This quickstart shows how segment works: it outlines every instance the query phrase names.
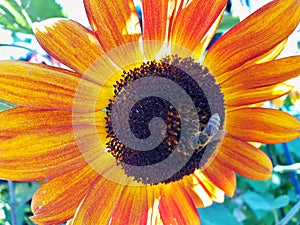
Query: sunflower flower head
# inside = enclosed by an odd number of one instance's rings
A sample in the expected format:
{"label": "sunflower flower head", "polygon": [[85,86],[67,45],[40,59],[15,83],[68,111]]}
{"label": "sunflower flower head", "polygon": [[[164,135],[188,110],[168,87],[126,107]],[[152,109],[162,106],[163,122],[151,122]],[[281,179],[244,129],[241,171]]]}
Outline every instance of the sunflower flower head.
{"label": "sunflower flower head", "polygon": [[34,33],[45,50],[69,68],[65,69],[14,61],[0,61],[0,98],[19,107],[0,113],[0,120],[5,121],[0,131],[0,178],[22,181],[47,180],[33,196],[32,207],[34,215],[31,219],[38,224],[58,224],[66,221],[70,224],[198,224],[200,220],[196,208],[209,206],[214,202],[223,202],[225,194],[233,196],[236,184],[235,172],[252,179],[262,180],[270,178],[273,164],[261,150],[253,146],[250,142],[277,143],[289,141],[299,136],[300,124],[295,118],[281,111],[257,107],[259,103],[277,98],[290,92],[292,88],[283,82],[299,75],[300,69],[300,56],[276,59],[284,47],[287,38],[296,27],[300,18],[300,5],[298,0],[273,1],[251,15],[226,33],[204,54],[222,18],[227,1],[194,1],[141,0],[142,16],[141,25],[132,0],[84,0],[86,10],[92,30],[87,29],[75,21],[63,19],[50,19],[34,25]]}

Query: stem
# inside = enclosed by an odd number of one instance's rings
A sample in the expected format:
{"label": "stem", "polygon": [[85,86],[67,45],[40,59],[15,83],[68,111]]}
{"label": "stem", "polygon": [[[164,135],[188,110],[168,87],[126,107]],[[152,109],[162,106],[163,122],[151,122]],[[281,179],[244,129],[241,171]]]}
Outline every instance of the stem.
{"label": "stem", "polygon": [[284,225],[288,224],[288,223],[293,217],[297,212],[298,214],[298,212],[300,208],[300,199],[296,204],[289,212],[279,223],[279,225]]}
{"label": "stem", "polygon": [[30,27],[32,27],[33,23],[26,10],[26,8],[28,8],[30,4],[30,0],[27,5],[27,6],[24,7],[21,1],[17,1],[17,3],[21,8],[21,12],[23,16],[24,16]]}
{"label": "stem", "polygon": [[38,52],[27,47],[22,46],[13,44],[0,44],[0,47],[12,47],[21,48],[26,50],[34,54],[40,54]]}
{"label": "stem", "polygon": [[275,221],[275,225],[278,225],[279,223],[279,219],[277,213],[275,209],[272,210],[274,217]]}
{"label": "stem", "polygon": [[[297,173],[295,172],[290,172],[290,176],[294,187],[297,199],[300,199],[300,188],[297,178]],[[288,147],[286,143],[283,143],[282,145],[284,150],[285,158],[286,156],[287,164],[289,165],[293,164],[293,161],[292,156],[289,151]]]}
{"label": "stem", "polygon": [[10,196],[10,201],[11,213],[12,221],[12,225],[17,225],[17,224],[16,207],[14,206],[16,206],[14,190],[14,186],[13,181],[8,181],[9,192]]}
{"label": "stem", "polygon": [[295,164],[287,165],[276,165],[273,170],[274,170],[274,172],[284,173],[287,172],[295,172],[299,171],[300,173],[300,163],[293,163]]}
{"label": "stem", "polygon": [[266,146],[266,152],[271,161],[273,166],[275,166],[274,160],[271,153],[270,145],[268,143]]}
{"label": "stem", "polygon": [[241,5],[246,6],[247,6],[247,4],[246,0],[240,0],[241,4]]}

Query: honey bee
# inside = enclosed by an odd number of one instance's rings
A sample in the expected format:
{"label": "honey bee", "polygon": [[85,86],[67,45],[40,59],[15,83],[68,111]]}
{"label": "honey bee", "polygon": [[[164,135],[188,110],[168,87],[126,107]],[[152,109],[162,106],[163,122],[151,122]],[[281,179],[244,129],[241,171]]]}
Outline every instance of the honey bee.
{"label": "honey bee", "polygon": [[193,136],[191,139],[190,146],[197,152],[204,148],[208,143],[215,141],[219,141],[225,136],[226,132],[225,130],[220,130],[220,124],[221,122],[220,117],[218,113],[216,113],[211,116],[205,128],[201,131],[197,131]]}

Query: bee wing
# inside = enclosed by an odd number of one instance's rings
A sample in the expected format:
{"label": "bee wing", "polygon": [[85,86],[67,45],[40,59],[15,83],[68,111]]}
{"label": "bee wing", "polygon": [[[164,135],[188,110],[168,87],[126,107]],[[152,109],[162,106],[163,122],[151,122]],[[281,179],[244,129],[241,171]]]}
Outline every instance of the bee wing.
{"label": "bee wing", "polygon": [[209,141],[209,142],[213,142],[218,141],[218,142],[222,140],[225,135],[226,135],[227,131],[223,130],[219,130],[215,132],[213,136],[212,135]]}
{"label": "bee wing", "polygon": [[[206,146],[206,150],[203,156],[203,160],[205,160],[206,161],[202,167],[200,168],[203,170],[207,168],[212,162],[217,155],[220,148],[217,147],[217,145],[223,138],[226,135],[227,131],[223,130],[218,130],[212,135],[208,141]],[[217,144],[215,143],[213,142],[217,142]],[[206,154],[207,152],[207,156]]]}

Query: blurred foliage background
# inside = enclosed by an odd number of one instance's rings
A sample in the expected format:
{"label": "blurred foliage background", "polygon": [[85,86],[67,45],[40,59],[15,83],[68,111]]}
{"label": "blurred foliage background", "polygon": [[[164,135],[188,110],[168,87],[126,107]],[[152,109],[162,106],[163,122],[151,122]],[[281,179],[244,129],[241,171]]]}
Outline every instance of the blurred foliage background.
{"label": "blurred foliage background", "polygon": [[[261,149],[266,152],[273,162],[274,170],[272,178],[266,181],[254,181],[237,175],[237,187],[235,195],[232,199],[226,197],[225,204],[215,204],[211,207],[198,210],[201,216],[201,221],[203,225],[289,225],[300,225],[300,187],[299,183],[300,165],[300,137],[292,142],[273,145],[261,145]],[[89,27],[84,10],[82,0],[13,0],[0,0],[0,60],[11,59],[64,67],[60,63],[47,54],[38,44],[32,32],[32,23],[55,17],[69,17]],[[0,180],[0,225],[26,225],[33,224],[29,218],[32,214],[30,206],[32,196],[39,187],[39,183],[23,183]],[[227,9],[221,24],[213,40],[217,40],[222,34],[268,1],[262,0],[230,0]],[[296,87],[290,95],[271,102],[266,102],[263,107],[279,108],[292,114],[300,120],[300,79],[295,79],[289,82]],[[289,39],[286,49],[282,53],[280,57],[300,54],[300,26]],[[0,100],[0,111],[6,110],[15,106]]]}

